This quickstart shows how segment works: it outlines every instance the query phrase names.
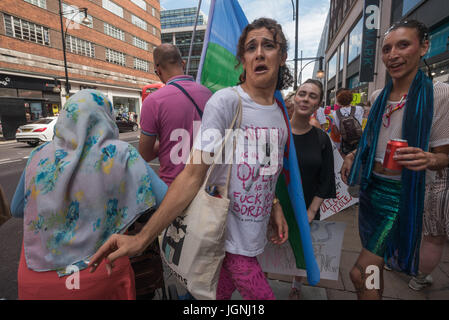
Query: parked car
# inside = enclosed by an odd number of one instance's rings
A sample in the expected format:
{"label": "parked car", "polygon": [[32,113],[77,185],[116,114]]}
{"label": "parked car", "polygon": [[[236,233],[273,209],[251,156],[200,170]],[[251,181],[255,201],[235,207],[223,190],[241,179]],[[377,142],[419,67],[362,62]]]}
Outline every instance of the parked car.
{"label": "parked car", "polygon": [[57,121],[57,117],[47,117],[45,118],[41,118],[36,121],[32,123],[20,126],[17,130],[16,135],[16,140],[19,142],[24,142],[34,147],[38,145],[41,142],[45,142],[53,140],[54,131],[54,127]]}
{"label": "parked car", "polygon": [[138,124],[135,122],[120,116],[117,116],[116,119],[116,123],[120,132],[127,131],[137,131],[138,129]]}

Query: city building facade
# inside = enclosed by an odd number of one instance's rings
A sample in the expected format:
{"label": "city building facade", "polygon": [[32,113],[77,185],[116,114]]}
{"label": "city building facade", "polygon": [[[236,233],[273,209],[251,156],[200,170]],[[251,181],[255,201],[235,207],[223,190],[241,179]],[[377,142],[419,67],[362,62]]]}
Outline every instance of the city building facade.
{"label": "city building facade", "polygon": [[[161,30],[162,34],[161,39],[162,43],[171,43],[175,45],[180,49],[182,57],[187,64],[188,60],[191,42],[196,19],[197,8],[193,7],[194,8],[186,8],[170,10],[161,10]],[[197,26],[195,32],[195,36],[191,53],[188,74],[196,78],[201,56],[207,25],[207,18],[201,11],[198,16]]]}
{"label": "city building facade", "polygon": [[[15,129],[19,125],[40,117],[58,114],[67,97],[84,88],[94,88],[104,93],[112,102],[117,113],[133,113],[140,114],[142,86],[160,81],[154,72],[152,54],[153,48],[161,43],[160,22],[160,5],[159,0],[29,0],[1,0],[0,6],[0,115],[5,138],[14,138]],[[66,93],[65,65],[70,86]],[[62,10],[63,21],[61,29],[60,14],[60,2]],[[66,64],[64,62],[64,53],[63,38],[65,43]]]}
{"label": "city building facade", "polygon": [[[345,87],[351,89],[356,93],[360,93],[360,103],[364,104],[368,103],[370,95],[376,90],[384,87],[389,78],[381,58],[381,47],[384,34],[394,22],[405,19],[416,19],[425,23],[430,28],[430,49],[425,58],[431,66],[434,80],[448,82],[449,60],[449,8],[446,0],[377,0],[379,7],[379,21],[375,46],[376,53],[373,58],[373,69],[372,80],[366,82],[360,81],[361,61],[363,55],[362,46],[364,27],[364,12],[367,11],[365,0],[330,0],[328,40],[325,57],[326,74],[325,81],[325,97],[327,105],[335,102],[335,93],[338,88]],[[423,62],[422,66],[423,70],[427,70]]]}

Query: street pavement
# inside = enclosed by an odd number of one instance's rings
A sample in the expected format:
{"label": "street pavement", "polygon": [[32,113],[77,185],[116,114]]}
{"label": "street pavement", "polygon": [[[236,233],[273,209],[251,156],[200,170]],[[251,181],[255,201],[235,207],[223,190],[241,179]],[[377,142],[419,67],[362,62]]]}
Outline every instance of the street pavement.
{"label": "street pavement", "polygon": [[[346,226],[340,263],[339,276],[338,281],[323,280],[314,287],[306,285],[303,286],[302,295],[302,300],[353,300],[357,299],[355,289],[349,277],[349,272],[352,268],[361,250],[361,245],[358,232],[358,206],[355,205],[334,215],[327,219],[329,221],[338,221],[345,222]],[[402,273],[391,271],[384,271],[384,285],[383,300],[449,300],[449,241],[445,246],[445,251],[439,265],[432,274],[435,283],[430,287],[418,292],[413,290],[408,287],[408,282],[411,277]],[[269,274],[270,281],[277,299],[288,299],[288,295],[291,285],[291,277]]]}
{"label": "street pavement", "polygon": [[[302,286],[301,300],[357,300],[356,292],[349,276],[349,272],[355,263],[362,248],[361,245],[358,232],[358,219],[357,217],[358,205],[354,205],[328,218],[327,221],[337,221],[346,223],[346,227],[344,236],[340,262],[339,276],[338,281],[322,280],[315,286],[311,286],[306,283]],[[435,283],[430,287],[419,292],[411,290],[408,286],[408,282],[411,277],[401,273],[390,271],[384,271],[384,285],[383,300],[449,300],[449,243],[446,243],[444,255],[439,265],[432,274]],[[292,277],[288,276],[268,273],[268,280],[277,300],[288,300],[288,296],[291,288]],[[242,298],[238,292],[234,292],[231,300],[241,300]],[[186,293],[178,284],[177,287],[181,296]],[[170,277],[168,285],[176,283]],[[161,299],[161,294],[155,296],[155,300]]]}

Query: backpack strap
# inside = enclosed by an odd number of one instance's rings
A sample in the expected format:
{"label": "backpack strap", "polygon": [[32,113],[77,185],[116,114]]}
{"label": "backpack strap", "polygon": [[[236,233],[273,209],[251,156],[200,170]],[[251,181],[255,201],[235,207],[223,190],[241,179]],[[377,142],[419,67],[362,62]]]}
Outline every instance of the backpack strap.
{"label": "backpack strap", "polygon": [[353,117],[355,116],[356,108],[355,106],[351,106],[351,109],[350,116]]}
{"label": "backpack strap", "polygon": [[339,108],[337,111],[336,109],[336,114],[340,122],[341,122],[341,120],[343,116]]}
{"label": "backpack strap", "polygon": [[168,83],[176,87],[184,93],[194,105],[197,111],[200,116],[201,119],[203,115],[203,113],[196,103],[193,99],[183,87],[175,82]]}

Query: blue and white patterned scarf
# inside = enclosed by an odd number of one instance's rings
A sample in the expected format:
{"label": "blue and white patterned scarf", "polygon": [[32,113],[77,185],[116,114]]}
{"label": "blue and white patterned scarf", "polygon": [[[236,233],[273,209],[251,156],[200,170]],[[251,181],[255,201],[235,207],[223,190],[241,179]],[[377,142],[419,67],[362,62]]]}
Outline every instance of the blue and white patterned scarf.
{"label": "blue and white patterned scarf", "polygon": [[81,268],[85,267],[84,260],[88,259],[112,234],[123,232],[137,219],[139,215],[156,204],[145,162],[134,147],[120,140],[111,103],[102,93],[94,90],[82,90],[70,98],[65,104],[54,129],[54,140],[35,149],[30,156],[25,173],[24,238],[24,246],[27,265],[31,269],[37,271],[59,270],[74,264]]}

